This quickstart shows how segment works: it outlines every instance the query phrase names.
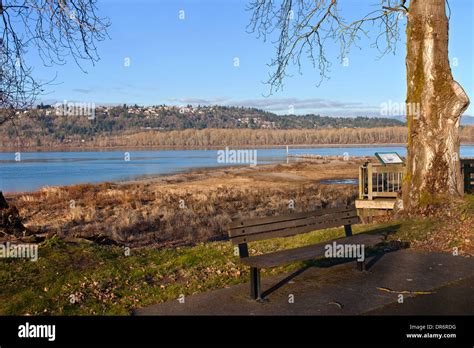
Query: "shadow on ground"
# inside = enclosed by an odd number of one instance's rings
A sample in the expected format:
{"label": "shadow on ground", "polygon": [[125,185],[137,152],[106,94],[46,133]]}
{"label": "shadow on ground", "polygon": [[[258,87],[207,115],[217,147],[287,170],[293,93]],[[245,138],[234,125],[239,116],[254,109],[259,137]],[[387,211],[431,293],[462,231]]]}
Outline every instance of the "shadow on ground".
{"label": "shadow on ground", "polygon": [[[354,263],[342,259],[340,264],[325,264],[324,260],[309,263],[301,270],[285,276],[263,278],[262,283],[267,300],[261,303],[249,299],[249,284],[244,284],[187,297],[183,304],[176,300],[135,310],[134,315],[348,315],[371,314],[411,314],[416,315],[473,314],[474,310],[474,298],[468,295],[472,290],[474,279],[474,258],[441,253],[431,253],[419,252],[407,249],[392,252],[374,249],[368,261],[368,270],[364,272],[357,271]],[[399,303],[401,294],[403,302]]]}

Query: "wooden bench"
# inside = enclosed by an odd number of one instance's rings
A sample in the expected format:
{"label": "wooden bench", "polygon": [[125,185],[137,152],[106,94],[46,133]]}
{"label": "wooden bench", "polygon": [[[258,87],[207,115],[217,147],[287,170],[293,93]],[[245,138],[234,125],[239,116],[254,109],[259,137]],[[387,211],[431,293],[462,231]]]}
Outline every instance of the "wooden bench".
{"label": "wooden bench", "polygon": [[[296,213],[274,217],[268,217],[233,220],[229,227],[229,237],[232,243],[237,245],[241,262],[250,267],[250,295],[252,299],[262,300],[260,277],[260,269],[275,267],[295,262],[310,260],[325,256],[325,245],[335,242],[339,244],[361,244],[366,246],[378,244],[383,238],[379,235],[362,234],[352,235],[351,225],[359,222],[355,206],[343,206],[335,208],[321,209],[309,212]],[[283,250],[262,255],[250,256],[248,249],[248,242],[292,236],[313,231],[344,226],[346,237],[317,244],[290,249]],[[360,270],[364,270],[364,262],[357,262]]]}

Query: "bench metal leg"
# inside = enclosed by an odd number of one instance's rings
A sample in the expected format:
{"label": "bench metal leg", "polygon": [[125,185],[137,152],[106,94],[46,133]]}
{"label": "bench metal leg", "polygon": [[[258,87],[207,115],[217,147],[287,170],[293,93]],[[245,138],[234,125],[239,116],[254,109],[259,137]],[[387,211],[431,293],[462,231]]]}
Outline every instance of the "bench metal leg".
{"label": "bench metal leg", "polygon": [[365,271],[365,260],[363,261],[357,261],[357,269],[360,271]]}
{"label": "bench metal leg", "polygon": [[346,237],[352,236],[352,229],[350,224],[348,225],[344,225],[345,233]]}
{"label": "bench metal leg", "polygon": [[251,266],[250,273],[250,297],[255,300],[261,300],[261,292],[260,273],[260,269],[252,267]]}

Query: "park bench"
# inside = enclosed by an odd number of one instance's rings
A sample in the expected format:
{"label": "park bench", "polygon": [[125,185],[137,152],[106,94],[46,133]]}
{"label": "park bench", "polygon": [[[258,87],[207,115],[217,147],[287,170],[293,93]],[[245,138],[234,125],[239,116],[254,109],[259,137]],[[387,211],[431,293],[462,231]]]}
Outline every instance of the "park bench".
{"label": "park bench", "polygon": [[[325,256],[325,246],[331,243],[356,245],[358,244],[366,246],[378,244],[382,239],[380,235],[364,234],[352,235],[351,225],[359,222],[355,206],[344,206],[334,208],[323,208],[309,212],[295,213],[273,217],[267,217],[244,219],[246,218],[234,219],[229,226],[229,238],[233,244],[237,245],[241,262],[245,265],[250,267],[250,297],[255,300],[262,300],[262,295],[260,279],[260,269],[280,266],[299,261],[308,261]],[[249,255],[248,243],[258,241],[291,236],[344,225],[345,237],[321,243],[254,256]],[[357,265],[360,270],[365,270],[364,262],[357,261]]]}

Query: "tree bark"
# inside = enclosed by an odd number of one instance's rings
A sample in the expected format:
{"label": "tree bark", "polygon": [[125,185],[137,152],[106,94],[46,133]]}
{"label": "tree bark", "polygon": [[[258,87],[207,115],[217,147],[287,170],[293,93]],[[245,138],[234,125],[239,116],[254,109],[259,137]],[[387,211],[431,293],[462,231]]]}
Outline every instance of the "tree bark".
{"label": "tree bark", "polygon": [[407,78],[407,117],[408,129],[407,170],[402,190],[403,208],[409,212],[425,208],[449,198],[459,197],[463,196],[463,182],[461,174],[459,151],[460,147],[459,128],[461,115],[469,105],[469,99],[461,86],[453,79],[448,56],[448,19],[446,15],[445,0],[412,0],[409,7],[407,29],[407,54],[406,58]]}

